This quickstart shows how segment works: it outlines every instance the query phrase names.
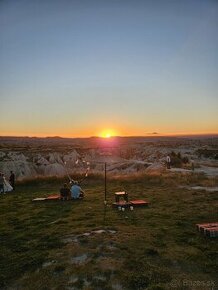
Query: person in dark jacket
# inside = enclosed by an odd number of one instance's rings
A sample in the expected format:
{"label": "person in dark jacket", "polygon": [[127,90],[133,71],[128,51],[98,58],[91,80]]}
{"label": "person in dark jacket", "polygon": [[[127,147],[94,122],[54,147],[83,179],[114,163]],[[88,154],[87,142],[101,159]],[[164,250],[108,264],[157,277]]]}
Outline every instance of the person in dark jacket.
{"label": "person in dark jacket", "polygon": [[62,188],[60,188],[60,192],[61,200],[69,200],[70,198],[70,192],[69,188],[68,188],[66,183],[65,182]]}
{"label": "person in dark jacket", "polygon": [[12,189],[15,190],[15,175],[12,170],[11,172],[10,170],[11,175],[10,173],[9,181],[10,185],[14,188]]}
{"label": "person in dark jacket", "polygon": [[2,173],[0,173],[0,193],[5,193],[4,188],[4,177]]}

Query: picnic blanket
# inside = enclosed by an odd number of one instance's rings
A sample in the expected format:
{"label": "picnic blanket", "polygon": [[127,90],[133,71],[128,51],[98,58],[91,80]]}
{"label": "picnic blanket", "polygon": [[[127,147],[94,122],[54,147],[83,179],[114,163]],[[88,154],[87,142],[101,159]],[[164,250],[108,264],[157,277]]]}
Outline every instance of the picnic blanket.
{"label": "picnic blanket", "polygon": [[47,196],[49,197],[41,197],[35,198],[31,201],[40,201],[55,200],[60,200],[60,194],[53,194],[51,195]]}
{"label": "picnic blanket", "polygon": [[117,207],[121,206],[119,207],[128,207],[132,206],[135,207],[139,207],[148,206],[149,204],[149,202],[144,200],[132,200],[128,202],[123,201],[115,202],[114,201],[113,206]]}

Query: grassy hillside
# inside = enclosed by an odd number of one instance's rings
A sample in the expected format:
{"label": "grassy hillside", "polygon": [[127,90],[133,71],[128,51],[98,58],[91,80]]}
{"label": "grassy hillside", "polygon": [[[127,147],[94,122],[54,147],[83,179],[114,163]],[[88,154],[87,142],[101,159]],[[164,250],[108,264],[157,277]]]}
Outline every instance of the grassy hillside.
{"label": "grassy hillside", "polygon": [[[216,289],[218,283],[216,279],[218,255],[217,239],[210,239],[200,235],[195,226],[196,223],[218,221],[217,208],[217,194],[179,188],[178,184],[196,183],[199,177],[180,178],[175,176],[167,178],[158,177],[139,176],[139,177],[114,179],[108,180],[108,205],[104,207],[104,186],[102,177],[92,177],[86,180],[83,186],[86,192],[86,198],[82,201],[71,201],[67,202],[51,201],[34,203],[30,200],[36,197],[46,196],[57,192],[63,180],[49,179],[31,181],[18,185],[16,192],[0,196],[0,289],[9,289],[116,289]],[[113,192],[127,190],[131,199],[147,199],[151,205],[147,208],[136,208],[132,210],[119,211],[110,206],[114,200]],[[211,182],[201,177],[198,182],[207,184]]]}

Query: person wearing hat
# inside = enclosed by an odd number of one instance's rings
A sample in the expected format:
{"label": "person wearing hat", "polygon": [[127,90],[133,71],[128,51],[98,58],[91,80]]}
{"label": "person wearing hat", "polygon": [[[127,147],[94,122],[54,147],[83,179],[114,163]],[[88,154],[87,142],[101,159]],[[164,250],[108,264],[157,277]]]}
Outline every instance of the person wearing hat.
{"label": "person wearing hat", "polygon": [[71,194],[71,198],[74,199],[80,199],[84,197],[84,192],[79,185],[78,181],[75,181],[70,190]]}
{"label": "person wearing hat", "polygon": [[70,199],[70,192],[69,188],[68,188],[66,183],[65,182],[62,188],[60,188],[60,194],[61,200],[66,200]]}

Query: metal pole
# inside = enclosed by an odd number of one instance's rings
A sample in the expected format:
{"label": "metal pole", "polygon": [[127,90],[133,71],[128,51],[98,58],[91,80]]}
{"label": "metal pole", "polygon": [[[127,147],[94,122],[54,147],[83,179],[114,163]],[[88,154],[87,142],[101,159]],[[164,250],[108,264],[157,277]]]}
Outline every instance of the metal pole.
{"label": "metal pole", "polygon": [[106,197],[107,191],[106,193],[107,189],[107,178],[106,174],[107,170],[107,165],[105,161],[105,204],[106,202]]}

